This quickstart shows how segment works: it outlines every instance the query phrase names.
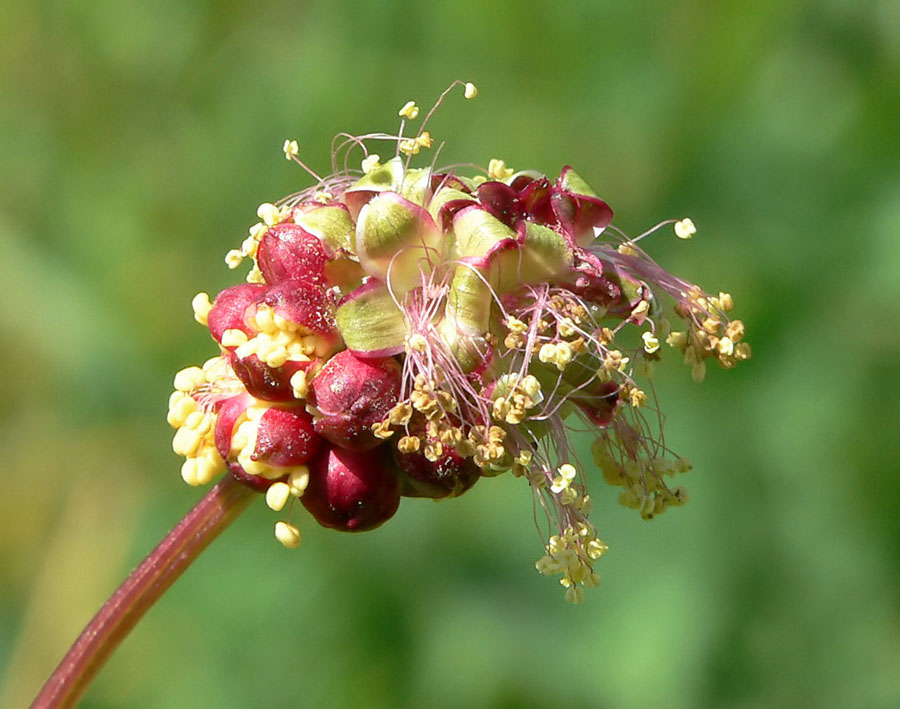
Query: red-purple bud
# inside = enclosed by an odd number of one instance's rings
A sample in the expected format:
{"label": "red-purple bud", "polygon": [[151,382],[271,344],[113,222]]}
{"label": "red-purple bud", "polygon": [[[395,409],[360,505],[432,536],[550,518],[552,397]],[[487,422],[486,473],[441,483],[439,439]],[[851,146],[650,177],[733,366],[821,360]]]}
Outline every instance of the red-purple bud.
{"label": "red-purple bud", "polygon": [[429,461],[422,450],[406,453],[393,448],[394,461],[401,472],[400,481],[402,495],[408,497],[425,497],[434,499],[459,496],[473,486],[480,477],[480,471],[471,459],[462,458],[449,446],[443,445],[441,455],[434,461]]}
{"label": "red-purple bud", "polygon": [[292,386],[290,382],[292,376],[299,370],[307,370],[315,361],[298,361],[288,360],[280,367],[274,368],[260,361],[255,354],[239,359],[232,351],[229,355],[229,363],[235,374],[242,382],[250,394],[259,399],[278,402],[287,402],[295,400]]}
{"label": "red-purple bud", "polygon": [[283,222],[272,227],[262,236],[257,253],[257,262],[267,282],[273,284],[292,279],[300,279],[311,284],[324,284],[324,267],[327,260],[326,251],[320,239],[309,233],[299,225],[288,222]]}
{"label": "red-purple bud", "polygon": [[358,450],[368,450],[382,443],[371,431],[373,424],[384,420],[397,401],[401,386],[401,367],[394,358],[359,358],[347,349],[332,357],[313,380],[310,389],[309,400],[322,415],[315,420],[315,431],[338,446]]}
{"label": "red-purple bud", "polygon": [[308,511],[322,526],[348,532],[366,531],[377,527],[392,517],[398,509],[400,497],[397,477],[382,452],[366,453],[323,445],[319,452],[309,463],[309,482],[301,501]]}
{"label": "red-purple bud", "polygon": [[338,337],[333,315],[335,305],[332,297],[328,294],[323,286],[303,280],[294,279],[281,282],[269,287],[262,301],[273,309],[276,314],[289,321],[303,326],[325,339],[334,340]]}
{"label": "red-purple bud", "polygon": [[231,442],[237,420],[253,402],[253,398],[246,394],[239,394],[221,402],[217,412],[215,432],[214,436],[216,448],[220,456],[227,461],[231,448]]}
{"label": "red-purple bud", "polygon": [[317,450],[321,440],[313,431],[312,417],[303,409],[296,407],[273,407],[265,411],[259,421],[255,448],[252,459],[277,467],[294,467],[307,463]]}
{"label": "red-purple bud", "polygon": [[246,283],[227,288],[218,294],[208,315],[208,326],[212,335],[217,342],[221,343],[223,334],[226,330],[235,329],[240,330],[251,338],[257,333],[247,325],[245,318],[246,312],[251,305],[255,305],[265,294],[267,290],[267,285]]}

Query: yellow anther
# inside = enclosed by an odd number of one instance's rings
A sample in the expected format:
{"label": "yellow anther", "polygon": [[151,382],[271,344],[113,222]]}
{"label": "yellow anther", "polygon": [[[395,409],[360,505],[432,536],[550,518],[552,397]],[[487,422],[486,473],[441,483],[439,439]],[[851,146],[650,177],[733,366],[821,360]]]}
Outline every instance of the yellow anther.
{"label": "yellow anther", "polygon": [[675,223],[674,228],[676,236],[681,239],[690,239],[696,232],[696,227],[690,218],[685,218]]}
{"label": "yellow anther", "polygon": [[734,320],[729,322],[725,329],[726,335],[736,342],[740,341],[745,332],[745,328],[743,322],[739,320]]}
{"label": "yellow anther", "polygon": [[229,269],[233,270],[239,267],[244,260],[244,256],[240,250],[232,249],[225,255],[225,262]]}
{"label": "yellow anther", "polygon": [[295,526],[283,521],[278,521],[275,526],[275,535],[279,542],[287,548],[295,548],[299,546],[301,542],[301,534],[299,529]]}
{"label": "yellow anther", "polygon": [[505,161],[498,159],[490,159],[488,167],[488,176],[495,180],[503,180],[513,175],[514,171],[506,166]]}
{"label": "yellow anther", "polygon": [[624,255],[631,256],[637,256],[638,252],[633,243],[629,241],[619,245],[617,249],[618,252]]}
{"label": "yellow anther", "polygon": [[[236,329],[226,329],[222,335],[221,344],[225,347],[240,347],[246,345],[248,342],[248,336],[242,330]],[[254,354],[255,350],[249,353],[250,354]]]}
{"label": "yellow anther", "polygon": [[280,209],[273,204],[269,203],[262,203],[257,210],[257,216],[268,226],[272,226],[280,222],[281,215]]}
{"label": "yellow anther", "polygon": [[297,140],[284,140],[283,151],[287,160],[290,160],[298,155],[299,151],[299,145]]}
{"label": "yellow anther", "polygon": [[443,452],[443,447],[441,441],[429,441],[424,448],[424,454],[427,460],[431,462],[436,462],[441,456]]}
{"label": "yellow anther", "polygon": [[377,154],[371,154],[362,160],[361,166],[363,173],[367,174],[371,172],[375,169],[380,166],[380,156]]}
{"label": "yellow anther", "polygon": [[266,282],[265,278],[258,266],[254,265],[248,273],[246,278],[246,282],[250,283],[265,284]]}
{"label": "yellow anther", "polygon": [[174,380],[174,388],[179,391],[184,392],[189,392],[197,387],[205,381],[205,374],[201,368],[195,366],[183,369],[176,373]]}
{"label": "yellow anther", "polygon": [[409,101],[398,111],[398,116],[413,120],[419,115],[419,109],[414,101]]}
{"label": "yellow anther", "polygon": [[520,320],[514,317],[509,317],[506,323],[508,330],[513,333],[523,333],[527,331],[527,325]]}
{"label": "yellow anther", "polygon": [[396,405],[391,411],[389,417],[390,424],[395,425],[406,425],[411,418],[413,411],[412,407],[408,402],[403,402]]}
{"label": "yellow anther", "polygon": [[415,155],[419,153],[421,146],[413,139],[405,139],[399,142],[399,151],[407,155]]}
{"label": "yellow anther", "polygon": [[290,384],[292,388],[294,397],[301,400],[306,398],[308,391],[308,386],[306,372],[302,370],[299,370],[290,377]]}
{"label": "yellow anther", "polygon": [[546,363],[556,362],[556,345],[547,342],[546,344],[542,345],[539,351],[538,356],[540,361]]}
{"label": "yellow anther", "polygon": [[571,346],[567,342],[563,341],[556,345],[556,353],[555,362],[558,368],[561,372],[572,361],[573,353]]}
{"label": "yellow anther", "polygon": [[541,386],[539,380],[532,375],[526,375],[521,382],[521,388],[527,395],[533,399],[537,397],[541,390]]}
{"label": "yellow anther", "polygon": [[716,347],[719,353],[725,356],[730,356],[734,354],[735,348],[735,342],[730,338],[726,336],[720,339]]}
{"label": "yellow anther", "polygon": [[419,333],[414,333],[408,337],[406,342],[407,350],[423,353],[427,350],[428,341],[426,337]]}
{"label": "yellow anther", "polygon": [[307,488],[309,481],[309,471],[307,466],[300,466],[294,467],[288,476],[287,483],[291,495],[297,497],[301,497]]}
{"label": "yellow anther", "polygon": [[647,402],[648,398],[645,392],[635,387],[630,387],[628,390],[628,396],[632,407],[638,408],[643,406]]}
{"label": "yellow anther", "polygon": [[562,337],[570,337],[576,332],[574,323],[570,317],[565,317],[559,321],[558,328],[559,335]]}
{"label": "yellow anther", "polygon": [[174,453],[187,457],[193,457],[203,442],[200,434],[193,430],[185,427],[181,427],[176,432],[173,438],[172,446]]}
{"label": "yellow anther", "polygon": [[291,489],[289,485],[283,482],[275,482],[266,491],[265,498],[267,506],[274,511],[279,511],[283,509],[291,495]]}
{"label": "yellow anther", "polygon": [[643,347],[645,352],[652,354],[658,351],[660,347],[659,340],[649,331],[642,332]]}
{"label": "yellow anther", "polygon": [[642,317],[649,311],[650,307],[649,301],[645,300],[641,300],[635,307],[632,311],[630,317],[633,319],[638,319]]}
{"label": "yellow anther", "polygon": [[734,305],[733,297],[728,293],[720,292],[718,298],[720,307],[723,311],[727,312],[733,309]]}
{"label": "yellow anther", "polygon": [[196,465],[196,478],[197,484],[202,485],[210,483],[218,473],[222,471],[221,459],[216,456],[217,460],[215,462],[208,457],[202,456],[193,459]]}
{"label": "yellow anther", "polygon": [[433,143],[433,139],[428,131],[423,131],[420,135],[415,138],[417,144],[422,147],[428,148],[432,147]]}
{"label": "yellow anther", "polygon": [[258,242],[269,228],[262,222],[258,222],[249,228],[249,237]]}
{"label": "yellow anther", "polygon": [[197,486],[201,484],[198,479],[197,472],[197,461],[193,458],[189,458],[181,465],[181,475],[185,483],[192,486]]}
{"label": "yellow anther", "polygon": [[208,315],[212,307],[208,293],[200,292],[192,299],[191,304],[195,320],[200,324],[206,326],[208,323]]}
{"label": "yellow anther", "polygon": [[466,82],[464,89],[464,95],[466,99],[471,99],[477,96],[478,90],[474,83]]}
{"label": "yellow anther", "polygon": [[404,436],[399,440],[397,445],[398,449],[401,453],[410,453],[418,451],[420,448],[420,439],[416,436]]}

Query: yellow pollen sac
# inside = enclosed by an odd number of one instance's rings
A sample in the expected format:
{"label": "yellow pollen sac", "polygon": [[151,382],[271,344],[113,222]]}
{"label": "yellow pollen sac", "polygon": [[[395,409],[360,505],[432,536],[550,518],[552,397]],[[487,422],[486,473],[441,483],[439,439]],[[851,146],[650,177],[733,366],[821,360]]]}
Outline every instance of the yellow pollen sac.
{"label": "yellow pollen sac", "polygon": [[240,266],[244,259],[244,255],[240,250],[232,249],[225,255],[225,262],[229,269],[234,270]]}
{"label": "yellow pollen sac", "polygon": [[512,176],[516,171],[506,167],[505,161],[498,159],[490,159],[488,167],[488,175],[491,179],[498,180],[502,180]]}
{"label": "yellow pollen sac", "polygon": [[297,548],[301,542],[301,534],[299,529],[295,526],[283,521],[278,521],[275,526],[275,536],[281,544],[287,548]]}
{"label": "yellow pollen sac", "polygon": [[414,101],[409,101],[398,111],[398,116],[413,120],[419,115],[419,109]]}
{"label": "yellow pollen sac", "polygon": [[694,224],[690,218],[685,218],[675,223],[674,230],[677,237],[684,240],[690,239],[697,231]]}
{"label": "yellow pollen sac", "polygon": [[399,440],[397,445],[398,449],[401,453],[410,453],[418,451],[420,448],[420,439],[416,436],[404,436]]}
{"label": "yellow pollen sac", "polygon": [[427,346],[428,342],[426,337],[419,333],[414,333],[407,338],[406,342],[407,350],[423,353],[427,350]]}
{"label": "yellow pollen sac", "polygon": [[196,366],[183,369],[176,373],[174,380],[174,388],[179,391],[184,392],[189,392],[195,389],[201,384],[205,383],[205,375],[202,369]]}
{"label": "yellow pollen sac", "polygon": [[464,95],[466,99],[471,99],[477,96],[478,90],[475,84],[470,82],[466,82],[464,89]]}
{"label": "yellow pollen sac", "polygon": [[290,160],[298,155],[299,151],[299,145],[297,140],[284,140],[283,151],[287,160]]}
{"label": "yellow pollen sac", "polygon": [[649,331],[645,331],[642,335],[642,339],[644,343],[644,351],[649,354],[653,354],[659,350],[660,346],[659,340]]}
{"label": "yellow pollen sac", "polygon": [[361,168],[364,174],[368,174],[380,166],[380,155],[372,153],[361,161]]}
{"label": "yellow pollen sac", "polygon": [[718,298],[719,302],[719,306],[723,311],[727,312],[733,309],[734,303],[732,295],[724,292],[720,292]]}
{"label": "yellow pollen sac", "polygon": [[223,332],[221,343],[224,347],[238,347],[242,346],[248,342],[248,337],[242,330],[236,329],[228,329]]}
{"label": "yellow pollen sac", "polygon": [[262,203],[257,210],[257,216],[268,226],[273,226],[279,222],[281,217],[280,209],[273,204],[269,203]]}
{"label": "yellow pollen sac", "polygon": [[287,484],[291,495],[298,498],[302,496],[308,486],[309,478],[309,471],[307,466],[301,465],[292,469],[288,476]]}
{"label": "yellow pollen sac", "polygon": [[546,363],[556,362],[556,345],[547,342],[546,344],[542,345],[539,351],[538,356],[540,361]]}
{"label": "yellow pollen sac", "polygon": [[405,139],[400,142],[399,147],[399,151],[407,155],[416,155],[420,152],[421,146],[415,139]]}
{"label": "yellow pollen sac", "polygon": [[289,485],[283,482],[275,482],[266,491],[265,497],[267,506],[274,511],[279,511],[283,509],[291,495],[291,489]]}
{"label": "yellow pollen sac", "polygon": [[191,304],[195,320],[200,324],[205,326],[208,325],[208,314],[213,307],[208,294],[204,292],[200,292],[192,299]]}
{"label": "yellow pollen sac", "polygon": [[290,384],[292,388],[294,397],[299,400],[305,399],[308,392],[308,386],[306,372],[302,370],[299,370],[290,377]]}

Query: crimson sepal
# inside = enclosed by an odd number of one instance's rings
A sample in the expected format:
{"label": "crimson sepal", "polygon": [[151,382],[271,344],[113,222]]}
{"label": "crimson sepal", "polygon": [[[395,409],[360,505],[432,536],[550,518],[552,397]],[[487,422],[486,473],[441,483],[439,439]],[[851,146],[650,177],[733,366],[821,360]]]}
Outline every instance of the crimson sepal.
{"label": "crimson sepal", "polygon": [[[392,451],[395,463],[400,472],[401,495],[408,497],[420,497],[436,499],[459,496],[473,486],[480,479],[480,471],[471,458],[463,458],[450,446],[442,444],[442,454],[434,461],[428,460],[424,453],[424,446],[417,451],[402,454],[394,445]],[[409,431],[414,435],[423,435],[425,431],[424,421],[417,415],[410,424]],[[434,444],[438,438],[428,436],[426,442]]]}
{"label": "crimson sepal", "polygon": [[310,514],[324,527],[350,532],[359,532],[374,529],[392,517],[399,507],[400,495],[397,477],[383,451],[367,452],[353,451],[324,444],[309,463],[309,482],[301,501]]}
{"label": "crimson sepal", "polygon": [[256,332],[248,326],[245,320],[245,315],[248,308],[256,303],[263,297],[267,290],[267,286],[262,284],[244,283],[226,288],[217,295],[208,316],[208,326],[213,337],[217,342],[221,343],[223,333],[230,329],[237,329],[242,331],[250,338],[255,336]]}
{"label": "crimson sepal", "polygon": [[274,368],[261,361],[255,354],[239,359],[234,352],[229,352],[228,361],[235,374],[242,382],[250,394],[259,399],[276,402],[288,402],[294,400],[293,388],[290,382],[292,376],[299,370],[307,370],[315,361],[301,361],[287,360],[284,365]]}
{"label": "crimson sepal", "polygon": [[312,417],[302,408],[273,406],[265,411],[258,422],[256,445],[251,458],[278,467],[295,467],[307,463],[318,449],[321,439],[313,430]]}
{"label": "crimson sepal", "polygon": [[322,416],[315,419],[315,431],[336,445],[357,450],[369,450],[383,442],[372,434],[372,426],[386,417],[397,401],[401,386],[401,369],[399,363],[391,357],[377,358],[360,358],[348,350],[343,350],[332,357],[312,381],[309,392],[309,401]]}
{"label": "crimson sepal", "polygon": [[320,239],[296,223],[282,222],[267,230],[260,241],[257,253],[257,262],[267,282],[273,284],[292,279],[301,279],[310,284],[325,285],[324,268],[328,257]]}

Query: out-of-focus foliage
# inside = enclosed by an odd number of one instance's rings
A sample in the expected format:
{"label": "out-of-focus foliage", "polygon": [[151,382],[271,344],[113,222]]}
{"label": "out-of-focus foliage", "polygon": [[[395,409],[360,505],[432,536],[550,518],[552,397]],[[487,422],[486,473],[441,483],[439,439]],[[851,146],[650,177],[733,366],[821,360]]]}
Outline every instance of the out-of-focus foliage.
{"label": "out-of-focus foliage", "polygon": [[332,133],[394,129],[397,109],[411,97],[426,106],[454,77],[477,82],[481,95],[472,103],[453,96],[431,126],[446,162],[504,160],[553,172],[569,161],[617,211],[616,224],[634,234],[664,218],[691,215],[701,231],[690,243],[661,232],[646,248],[667,266],[711,290],[730,289],[754,347],[754,360],[732,372],[713,371],[700,386],[675,362],[658,372],[670,443],[694,462],[688,506],[645,524],[594,476],[595,520],[612,551],[598,566],[605,584],[574,608],[532,566],[541,551],[527,488],[515,478],[488,479],[458,501],[405,500],[397,517],[377,532],[354,537],[321,530],[303,517],[304,546],[289,553],[272,539],[273,516],[258,504],[227,532],[146,618],[99,677],[83,706],[648,707],[884,707],[900,704],[900,378],[900,6],[890,0],[677,2],[319,2],[81,2],[0,3],[0,282],[2,293],[0,572],[0,705],[22,706],[102,600],[200,494],[182,484],[164,416],[173,371],[211,355],[214,345],[191,318],[190,297],[232,283],[221,256],[241,241],[258,205],[308,183],[280,153],[284,138],[299,138],[303,159],[325,171]]}

